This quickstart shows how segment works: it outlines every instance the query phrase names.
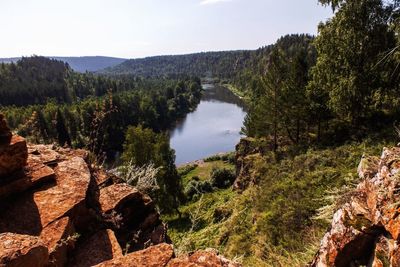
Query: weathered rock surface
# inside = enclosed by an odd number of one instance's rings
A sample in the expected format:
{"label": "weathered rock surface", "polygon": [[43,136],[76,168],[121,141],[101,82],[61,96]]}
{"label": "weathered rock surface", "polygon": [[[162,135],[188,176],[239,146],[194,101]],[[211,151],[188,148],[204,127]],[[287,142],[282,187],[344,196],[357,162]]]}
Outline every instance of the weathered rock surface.
{"label": "weathered rock surface", "polygon": [[185,256],[174,259],[169,262],[167,266],[170,267],[188,267],[186,266],[195,267],[206,267],[211,266],[234,267],[240,267],[241,265],[233,262],[227,259],[222,256],[218,255],[218,252],[214,250],[208,250],[204,251],[198,251],[190,255]]}
{"label": "weathered rock surface", "polygon": [[131,253],[125,256],[116,258],[109,261],[104,262],[95,266],[100,267],[124,267],[135,266],[158,267],[162,267],[167,266],[168,262],[173,258],[174,254],[173,247],[168,244],[158,244],[160,245],[152,246],[143,250]]}
{"label": "weathered rock surface", "polygon": [[14,135],[9,142],[0,143],[0,181],[7,175],[22,169],[26,165],[28,154],[26,145],[26,141],[22,137]]}
{"label": "weathered rock surface", "polygon": [[[71,266],[93,266],[112,259],[117,258],[123,257],[122,250],[112,230],[106,229],[108,230],[102,230],[94,234],[77,247],[74,252],[73,259]],[[90,257],[87,256],[90,255]]]}
{"label": "weathered rock surface", "polygon": [[25,235],[21,235],[10,233],[0,233],[0,266],[30,266],[35,267],[44,266],[48,261],[48,250],[46,246],[41,242],[40,242],[38,237],[36,237]]}
{"label": "weathered rock surface", "polygon": [[369,157],[363,157],[358,168],[359,175],[362,180],[355,190],[347,203],[335,213],[331,226],[331,230],[324,236],[319,250],[311,265],[316,267],[325,266],[358,266],[362,265],[371,266],[400,266],[399,254],[400,218],[400,172],[400,147],[384,148],[381,158]]}
{"label": "weathered rock surface", "polygon": [[[93,266],[97,264],[101,266],[166,266],[174,258],[173,246],[165,243],[169,241],[166,231],[166,226],[162,223],[151,199],[134,188],[126,184],[119,178],[98,167],[88,164],[88,151],[65,148],[58,148],[52,145],[27,145],[23,137],[13,136],[6,142],[0,144],[0,266]],[[0,118],[0,140],[3,132],[10,132],[1,115]],[[212,266],[228,266],[226,265],[208,265]],[[123,255],[123,251],[129,254]]]}

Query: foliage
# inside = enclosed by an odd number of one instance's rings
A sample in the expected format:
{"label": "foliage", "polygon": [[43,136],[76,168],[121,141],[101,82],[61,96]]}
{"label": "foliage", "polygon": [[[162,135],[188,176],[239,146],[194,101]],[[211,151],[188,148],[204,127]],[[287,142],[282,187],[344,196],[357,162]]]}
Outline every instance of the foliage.
{"label": "foliage", "polygon": [[127,164],[133,165],[141,167],[151,164],[158,168],[157,177],[157,183],[160,189],[151,195],[157,202],[158,206],[165,212],[170,212],[178,207],[179,201],[183,200],[181,181],[175,166],[175,152],[170,148],[168,135],[163,133],[154,133],[151,129],[143,128],[141,125],[136,127],[132,126],[128,128],[124,145],[124,151],[122,155],[122,160]]}
{"label": "foliage", "polygon": [[[238,194],[230,189],[216,189],[180,206],[182,218],[172,215],[162,218],[168,222],[170,235],[179,253],[212,247],[217,249],[226,257],[239,259],[247,266],[302,266],[307,264],[313,256],[328,224],[325,220],[314,219],[321,208],[332,205],[332,200],[324,199],[328,190],[345,186],[351,186],[359,180],[355,171],[362,154],[373,155],[379,154],[383,146],[389,144],[380,136],[375,139],[366,140],[362,143],[353,143],[330,149],[311,149],[303,153],[277,161],[273,153],[269,152],[254,158],[252,171],[260,177],[259,184],[246,190],[242,194]],[[208,180],[210,176],[203,176],[198,179],[202,181]],[[195,214],[195,227],[193,227],[192,214]]]}
{"label": "foliage", "polygon": [[140,167],[134,165],[132,161],[124,165],[119,166],[114,170],[112,172],[119,177],[121,177],[128,184],[135,187],[140,191],[147,194],[151,194],[160,189],[157,180],[157,175],[161,167],[156,168],[153,164],[144,165]]}
{"label": "foliage", "polygon": [[[10,127],[25,137],[35,142],[50,143],[56,142],[62,145],[66,143],[74,147],[85,147],[96,154],[106,153],[108,159],[113,158],[117,152],[121,152],[126,130],[129,125],[137,125],[141,124],[146,127],[158,132],[166,130],[179,118],[183,116],[197,105],[201,96],[201,87],[199,79],[183,77],[177,80],[167,79],[150,79],[146,80],[131,78],[124,78],[130,82],[124,80],[121,84],[133,84],[132,89],[127,90],[124,86],[120,88],[118,84],[115,92],[109,89],[103,97],[87,97],[82,100],[63,104],[52,101],[48,102],[44,105],[35,105],[23,107],[9,106],[0,109],[5,115]],[[86,74],[78,74],[85,78]]]}
{"label": "foliage", "polygon": [[211,173],[210,178],[211,185],[218,188],[226,188],[233,184],[234,181],[236,177],[235,173],[230,170],[226,169],[222,169],[214,168]]}

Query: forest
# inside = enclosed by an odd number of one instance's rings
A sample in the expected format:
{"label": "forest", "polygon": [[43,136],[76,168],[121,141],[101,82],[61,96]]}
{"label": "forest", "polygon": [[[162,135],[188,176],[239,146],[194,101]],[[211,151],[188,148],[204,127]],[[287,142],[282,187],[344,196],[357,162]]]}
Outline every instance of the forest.
{"label": "forest", "polygon": [[[61,146],[88,149],[98,161],[116,159],[114,171],[133,185],[140,186],[156,200],[164,220],[169,226],[169,233],[178,251],[186,252],[209,247],[217,248],[225,255],[231,258],[239,257],[247,266],[303,266],[312,258],[336,208],[351,193],[358,181],[355,171],[357,163],[364,154],[377,154],[383,146],[397,142],[399,137],[400,95],[400,0],[319,0],[319,3],[334,10],[332,17],[318,26],[318,35],[294,34],[282,36],[273,44],[250,51],[211,52],[176,56],[162,56],[128,60],[116,66],[94,73],[76,73],[65,63],[40,57],[23,58],[15,64],[1,64],[0,69],[0,112],[4,113],[11,128],[35,143],[56,143]],[[242,131],[245,136],[234,153],[205,159],[203,164],[176,168],[174,151],[170,149],[168,131],[174,123],[196,107],[202,95],[201,78],[211,77],[245,99],[249,110]],[[235,178],[245,172],[252,184],[233,189]],[[151,178],[146,185],[138,184],[138,171]]]}

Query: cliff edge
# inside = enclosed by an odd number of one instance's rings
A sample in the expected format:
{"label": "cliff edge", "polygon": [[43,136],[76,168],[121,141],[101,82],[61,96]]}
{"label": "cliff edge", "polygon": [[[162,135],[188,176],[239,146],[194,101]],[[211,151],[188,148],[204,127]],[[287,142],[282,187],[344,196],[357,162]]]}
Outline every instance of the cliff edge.
{"label": "cliff edge", "polygon": [[361,181],[352,193],[347,201],[334,215],[330,230],[325,235],[321,243],[319,250],[310,266],[314,267],[333,266],[371,266],[375,267],[386,266],[400,266],[400,251],[399,247],[400,231],[400,146],[391,148],[384,148],[381,157],[363,157],[358,167],[358,171]]}
{"label": "cliff edge", "polygon": [[154,204],[150,198],[136,189],[124,183],[122,179],[109,174],[101,168],[88,164],[88,153],[83,150],[74,150],[66,148],[57,148],[51,145],[35,145],[27,144],[24,138],[12,134],[3,117],[0,113],[0,266],[167,266],[238,266],[213,251],[199,251],[192,254],[175,258],[174,251],[167,234],[167,226],[160,220]]}

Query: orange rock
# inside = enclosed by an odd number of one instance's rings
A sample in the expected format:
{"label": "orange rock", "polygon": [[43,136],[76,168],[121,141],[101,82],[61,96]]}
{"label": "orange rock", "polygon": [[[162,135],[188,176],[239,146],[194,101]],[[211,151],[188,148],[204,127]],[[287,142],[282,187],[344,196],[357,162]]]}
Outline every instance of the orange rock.
{"label": "orange rock", "polygon": [[10,176],[0,184],[0,198],[4,198],[16,193],[19,193],[36,186],[55,180],[55,174],[53,170],[49,167],[40,163],[33,163],[28,157],[28,163],[24,170],[15,174]]}
{"label": "orange rock", "polygon": [[86,195],[90,181],[90,172],[85,162],[82,158],[75,157],[69,160],[59,163],[55,170],[57,185],[46,190],[35,192],[33,198],[39,212],[42,227],[46,226],[57,219],[68,214],[73,221],[76,216],[74,216],[74,212],[79,209],[80,205],[85,205]]}
{"label": "orange rock", "polygon": [[43,243],[49,250],[49,266],[65,266],[67,260],[67,256],[68,248],[73,246],[76,240],[74,236],[75,232],[74,227],[72,223],[68,217],[63,217],[44,228],[40,235],[40,239]]}
{"label": "orange rock", "polygon": [[[134,200],[140,200],[143,198],[143,194],[136,189],[126,184],[115,184],[104,188],[100,190],[100,194],[99,201],[102,213],[108,213],[114,210],[119,210],[127,201]],[[152,203],[150,199],[147,199],[148,203]]]}
{"label": "orange rock", "polygon": [[189,256],[185,256],[174,259],[169,262],[168,267],[188,267],[186,266],[195,267],[240,267],[241,265],[233,262],[219,255],[218,255],[217,251],[213,250],[207,250],[205,251],[198,251]]}
{"label": "orange rock", "polygon": [[0,236],[0,266],[21,266],[38,267],[45,266],[48,262],[48,250],[44,244],[39,241],[38,237],[31,236],[27,235],[22,235],[11,233],[2,233]]}
{"label": "orange rock", "polygon": [[54,165],[61,160],[61,155],[57,152],[55,151],[53,146],[51,145],[36,145],[28,144],[28,152],[33,163],[34,162],[39,163],[47,165]]}
{"label": "orange rock", "polygon": [[19,136],[14,135],[9,142],[4,143],[0,145],[0,178],[5,177],[5,176],[23,168],[26,164],[28,156],[27,148],[25,139]]}
{"label": "orange rock", "polygon": [[123,257],[122,250],[112,230],[106,229],[108,230],[102,230],[96,233],[87,239],[84,243],[77,247],[73,257],[73,262],[70,266],[81,267],[92,266],[112,259],[117,258]]}
{"label": "orange rock", "polygon": [[116,258],[102,263],[95,266],[100,267],[128,267],[135,266],[158,267],[162,267],[167,266],[168,263],[172,258],[174,254],[172,246],[168,244],[159,244],[161,245],[152,246],[146,249],[128,254],[125,256]]}

